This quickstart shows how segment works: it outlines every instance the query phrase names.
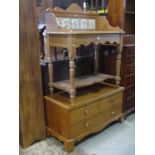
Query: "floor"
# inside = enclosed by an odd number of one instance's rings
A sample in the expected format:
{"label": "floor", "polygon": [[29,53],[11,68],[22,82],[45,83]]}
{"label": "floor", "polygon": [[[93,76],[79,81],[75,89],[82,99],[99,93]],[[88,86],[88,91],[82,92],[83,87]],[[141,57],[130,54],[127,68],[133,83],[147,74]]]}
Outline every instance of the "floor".
{"label": "floor", "polygon": [[123,123],[121,123],[117,122],[107,127],[107,128],[96,134],[94,134],[86,138],[79,143],[76,144],[74,152],[70,153],[71,154],[66,153],[63,149],[63,144],[52,137],[46,140],[35,144],[26,149],[21,149],[20,147],[20,155],[134,155],[135,153],[135,114],[130,114]]}

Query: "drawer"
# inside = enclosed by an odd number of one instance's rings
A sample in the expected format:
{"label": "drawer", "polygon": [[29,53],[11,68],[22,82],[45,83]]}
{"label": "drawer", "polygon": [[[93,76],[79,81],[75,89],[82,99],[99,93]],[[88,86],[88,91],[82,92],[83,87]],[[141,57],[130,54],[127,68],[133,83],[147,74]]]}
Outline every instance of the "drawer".
{"label": "drawer", "polygon": [[71,111],[70,116],[70,123],[71,125],[76,123],[85,119],[85,107],[81,107],[83,108],[79,108],[75,110]]}
{"label": "drawer", "polygon": [[119,94],[116,94],[106,98],[98,100],[95,102],[94,102],[82,107],[82,108],[77,109],[72,111],[70,117],[70,124],[72,125],[77,123],[85,119],[93,116],[103,111],[103,112],[109,110],[110,110],[112,104],[115,108],[115,109],[120,108],[119,104],[120,104],[121,101],[122,103],[122,93],[117,93]]}
{"label": "drawer", "polygon": [[135,72],[135,66],[134,65],[126,67],[126,75],[134,74]]}
{"label": "drawer", "polygon": [[126,86],[129,86],[135,83],[135,76],[133,75],[134,76],[130,76],[125,79]]}
{"label": "drawer", "polygon": [[103,124],[109,120],[110,120],[111,116],[111,114],[110,110],[105,110],[107,111],[100,112],[99,114],[92,116],[94,117],[87,118],[87,119],[80,122],[71,126],[71,138],[73,138],[79,136],[83,133],[87,132],[87,131],[92,129],[102,124]]}
{"label": "drawer", "polygon": [[122,113],[122,109],[123,95],[124,94],[120,93],[115,95],[114,94],[113,99],[111,103],[111,116],[114,117]]}
{"label": "drawer", "polygon": [[135,86],[133,86],[125,90],[125,97],[128,98],[135,96]]}
{"label": "drawer", "polygon": [[133,35],[124,35],[123,40],[124,45],[129,44],[135,44],[135,35],[131,34]]}
{"label": "drawer", "polygon": [[110,106],[113,105],[117,105],[118,102],[119,104],[122,100],[122,93],[119,93],[108,97],[103,100],[100,101],[101,106],[100,104],[101,109],[99,110],[104,110],[112,107]]}
{"label": "drawer", "polygon": [[127,57],[126,60],[127,65],[135,63],[135,56],[129,56],[131,57]]}
{"label": "drawer", "polygon": [[125,104],[125,111],[131,110],[130,109],[135,107],[135,98],[134,97],[132,98],[131,99],[126,101]]}
{"label": "drawer", "polygon": [[84,120],[80,122],[71,126],[71,138],[73,138],[80,135],[86,131],[87,127],[86,121]]}
{"label": "drawer", "polygon": [[127,57],[130,56],[134,56],[135,54],[135,46],[129,46],[131,47],[126,47],[126,49],[125,49]]}
{"label": "drawer", "polygon": [[98,101],[94,102],[89,104],[90,105],[83,106],[83,107],[72,111],[71,114],[70,119],[71,121],[71,125],[83,120],[87,117],[93,116],[94,115],[100,112],[101,108],[100,106],[100,102]]}

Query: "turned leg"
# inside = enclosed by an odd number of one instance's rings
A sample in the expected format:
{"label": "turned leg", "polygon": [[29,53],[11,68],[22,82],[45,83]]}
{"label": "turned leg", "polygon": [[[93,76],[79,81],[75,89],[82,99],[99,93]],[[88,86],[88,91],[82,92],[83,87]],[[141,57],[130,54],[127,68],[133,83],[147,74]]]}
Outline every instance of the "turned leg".
{"label": "turned leg", "polygon": [[69,152],[68,153],[73,151],[74,147],[74,141],[70,141],[68,142],[64,142],[64,147],[65,151]]}
{"label": "turned leg", "polygon": [[121,41],[117,48],[117,54],[116,67],[116,80],[115,78],[116,82],[116,85],[120,85],[120,79],[121,81],[120,75],[121,63],[121,59],[122,45],[122,38],[121,36]]}
{"label": "turned leg", "polygon": [[50,94],[53,95],[53,93],[54,89],[52,85],[53,81],[53,68],[52,55],[49,45],[49,37],[47,34],[46,41],[47,54],[48,58],[47,56],[48,62],[48,68],[49,80],[49,84]]}
{"label": "turned leg", "polygon": [[95,45],[94,59],[94,64],[95,62],[94,67],[94,73],[97,74],[98,72],[98,66],[99,62],[98,57],[98,45]]}
{"label": "turned leg", "polygon": [[75,87],[75,64],[74,60],[71,59],[69,65],[70,63],[70,95],[71,103],[75,102],[74,101],[75,96],[76,92]]}

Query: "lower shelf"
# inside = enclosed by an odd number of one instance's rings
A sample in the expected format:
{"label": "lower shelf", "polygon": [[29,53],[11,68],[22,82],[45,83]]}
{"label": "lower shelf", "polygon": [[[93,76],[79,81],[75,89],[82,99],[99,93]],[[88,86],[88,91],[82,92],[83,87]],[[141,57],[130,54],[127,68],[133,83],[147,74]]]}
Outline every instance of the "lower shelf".
{"label": "lower shelf", "polygon": [[[93,84],[103,82],[105,80],[110,79],[114,79],[117,77],[113,75],[103,74],[93,74],[95,75],[83,76],[75,79],[75,88],[78,88],[86,86],[93,85]],[[54,87],[65,91],[70,92],[70,81],[68,80],[63,80],[65,81],[55,82],[52,84],[53,86]]]}

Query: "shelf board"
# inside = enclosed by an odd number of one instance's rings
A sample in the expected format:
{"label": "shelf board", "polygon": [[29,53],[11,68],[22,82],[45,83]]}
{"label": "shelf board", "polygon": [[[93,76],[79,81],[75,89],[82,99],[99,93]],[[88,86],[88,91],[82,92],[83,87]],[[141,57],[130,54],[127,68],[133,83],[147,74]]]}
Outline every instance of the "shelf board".
{"label": "shelf board", "polygon": [[[103,74],[94,74],[96,75],[83,76],[75,79],[75,88],[79,88],[92,85],[94,84],[103,82],[105,80],[110,79],[114,79],[117,77],[113,75]],[[70,86],[70,82],[69,80],[65,80],[63,81],[55,82],[51,85],[53,85],[53,87],[69,92],[70,92],[71,87]]]}
{"label": "shelf board", "polygon": [[134,44],[127,44],[123,45],[123,47],[134,47],[136,45]]}

